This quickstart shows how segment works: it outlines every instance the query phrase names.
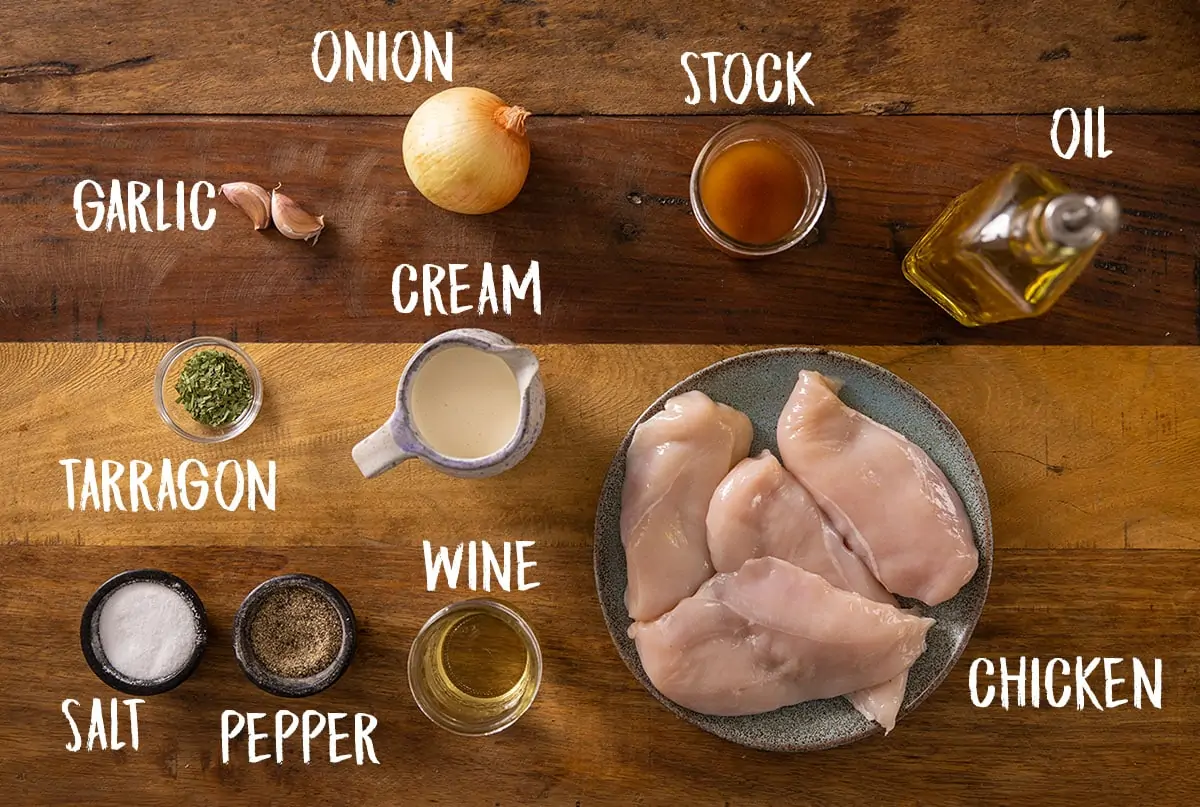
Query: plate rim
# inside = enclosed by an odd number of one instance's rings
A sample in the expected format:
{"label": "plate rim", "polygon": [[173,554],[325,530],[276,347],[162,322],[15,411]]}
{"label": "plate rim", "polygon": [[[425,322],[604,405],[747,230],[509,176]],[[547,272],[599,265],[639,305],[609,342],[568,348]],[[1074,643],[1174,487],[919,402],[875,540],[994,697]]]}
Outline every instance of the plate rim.
{"label": "plate rim", "polygon": [[[697,713],[672,701],[658,691],[640,666],[640,661],[627,656],[617,638],[617,632],[627,629],[614,623],[615,616],[606,605],[601,577],[601,503],[620,462],[624,459],[636,429],[661,409],[668,400],[729,365],[772,355],[827,356],[863,367],[866,371],[883,374],[911,392],[949,434],[956,436],[964,448],[969,462],[968,472],[976,478],[983,507],[984,535],[975,535],[976,548],[987,561],[981,563],[976,575],[982,574],[980,604],[968,620],[962,638],[945,663],[906,709],[902,707],[896,723],[915,711],[941,686],[962,657],[973,636],[989,595],[994,557],[994,536],[990,498],[974,452],[960,430],[943,410],[917,387],[887,368],[856,355],[833,349],[813,346],[782,346],[748,351],[718,360],[690,374],[667,389],[634,420],[616,450],[602,481],[593,524],[593,575],[599,607],[612,643],[622,661],[637,683],[677,718],[723,741],[752,749],[780,753],[795,753],[826,750],[852,744],[882,733],[883,728],[872,720],[864,730],[833,741],[781,746],[741,741],[717,733],[689,716]],[[628,621],[629,615],[626,609],[622,616]]]}

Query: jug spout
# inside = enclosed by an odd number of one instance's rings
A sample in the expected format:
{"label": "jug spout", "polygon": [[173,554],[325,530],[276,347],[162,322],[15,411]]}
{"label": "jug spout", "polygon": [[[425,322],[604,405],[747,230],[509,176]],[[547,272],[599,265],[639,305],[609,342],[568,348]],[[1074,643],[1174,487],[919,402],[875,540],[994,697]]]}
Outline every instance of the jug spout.
{"label": "jug spout", "polygon": [[418,455],[402,447],[397,440],[393,418],[389,420],[370,435],[358,443],[352,450],[352,457],[365,478],[373,478],[382,474],[399,464]]}
{"label": "jug spout", "polygon": [[522,395],[531,386],[539,371],[540,366],[539,361],[534,353],[527,348],[513,346],[497,353],[508,364],[515,376]]}

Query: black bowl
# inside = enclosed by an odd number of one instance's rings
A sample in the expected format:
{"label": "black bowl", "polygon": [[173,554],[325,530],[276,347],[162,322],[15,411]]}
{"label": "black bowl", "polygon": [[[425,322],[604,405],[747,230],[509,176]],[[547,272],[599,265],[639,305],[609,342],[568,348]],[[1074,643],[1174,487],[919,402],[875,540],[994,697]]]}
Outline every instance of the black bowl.
{"label": "black bowl", "polygon": [[[99,587],[86,604],[81,620],[80,633],[82,652],[89,666],[99,679],[116,690],[133,695],[154,695],[163,693],[175,688],[190,676],[198,666],[207,642],[207,621],[204,606],[196,592],[181,578],[157,568],[124,571],[112,577]],[[186,664],[175,674],[167,678],[148,681],[129,678],[111,666],[100,643],[98,626],[101,607],[110,595],[120,587],[136,582],[148,582],[161,584],[175,591],[189,603],[195,615],[197,638],[196,645]]]}
{"label": "black bowl", "polygon": [[[282,697],[306,697],[320,692],[335,684],[349,665],[355,652],[357,637],[355,616],[348,601],[334,586],[319,578],[304,574],[288,574],[266,580],[248,594],[235,615],[233,630],[235,656],[245,676],[263,691]],[[323,670],[305,678],[291,678],[279,675],[266,668],[256,656],[250,640],[250,625],[264,599],[273,591],[297,587],[305,588],[325,598],[334,608],[342,622],[342,642],[337,657]]]}

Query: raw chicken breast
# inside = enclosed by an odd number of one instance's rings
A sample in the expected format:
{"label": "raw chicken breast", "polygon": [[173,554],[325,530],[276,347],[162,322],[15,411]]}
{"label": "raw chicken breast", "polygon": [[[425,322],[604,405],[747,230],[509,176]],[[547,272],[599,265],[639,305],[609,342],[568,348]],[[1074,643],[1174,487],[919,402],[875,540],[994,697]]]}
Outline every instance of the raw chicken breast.
{"label": "raw chicken breast", "polygon": [[661,694],[684,707],[706,714],[737,715],[760,713],[808,700],[833,697],[879,684],[904,672],[925,649],[925,634],[933,620],[912,616],[891,605],[882,604],[832,586],[822,578],[775,557],[749,560],[737,572],[718,574],[670,612],[653,622],[633,624],[629,629],[648,677]]}
{"label": "raw chicken breast", "polygon": [[878,723],[885,730],[885,735],[890,733],[895,727],[905,694],[909,670],[907,669],[883,683],[849,693],[846,696],[856,710],[868,720]]}
{"label": "raw chicken breast", "polygon": [[631,618],[642,621],[655,619],[675,607],[682,599],[693,594],[712,573],[704,519],[714,490],[733,465],[747,456],[753,431],[749,418],[731,407],[716,403],[699,391],[692,391],[668,400],[663,410],[637,428],[627,453],[620,526],[625,551],[628,579],[625,601]]}
{"label": "raw chicken breast", "polygon": [[[757,456],[741,461],[719,485],[711,500],[707,519],[709,547],[716,572],[736,572],[749,559],[763,557],[779,558],[819,576],[840,589],[857,593],[877,602],[895,606],[896,601],[857,556],[847,549],[808,491],[789,473],[768,450]],[[860,713],[883,726],[888,732],[894,727],[905,691],[907,674],[907,669],[890,680],[865,690],[846,695]]]}
{"label": "raw chicken breast", "polygon": [[895,432],[842,403],[836,391],[841,387],[817,372],[803,371],[780,417],[776,433],[783,464],[804,484],[852,549],[889,591],[934,605],[951,598],[974,575],[978,562],[971,527],[960,498],[941,470],[922,449]]}
{"label": "raw chicken breast", "polygon": [[883,683],[846,694],[847,698],[855,709],[866,719],[877,723],[884,729],[885,735],[890,733],[895,727],[905,694],[909,672],[907,667],[903,672]]}
{"label": "raw chicken breast", "polygon": [[726,476],[713,495],[707,515],[708,542],[714,569],[718,572],[735,572],[749,559],[761,557],[780,558],[822,577],[839,588],[855,592],[881,603],[895,604],[895,600],[858,557],[849,550],[808,491],[779,462],[768,450],[757,456],[743,460]]}

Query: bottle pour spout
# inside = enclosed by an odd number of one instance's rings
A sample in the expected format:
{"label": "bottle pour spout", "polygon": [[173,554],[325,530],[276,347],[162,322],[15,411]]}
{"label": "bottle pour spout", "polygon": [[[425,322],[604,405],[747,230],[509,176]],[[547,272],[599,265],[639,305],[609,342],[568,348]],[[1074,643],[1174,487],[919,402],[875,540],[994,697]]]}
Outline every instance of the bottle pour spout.
{"label": "bottle pour spout", "polygon": [[1107,195],[1098,199],[1087,195],[1067,193],[1051,199],[1046,205],[1043,215],[1044,232],[1049,239],[1066,247],[1085,248],[1093,245],[1105,236],[1115,234],[1119,228],[1120,207],[1115,197]]}
{"label": "bottle pour spout", "polygon": [[1118,231],[1120,222],[1120,206],[1116,198],[1111,195],[1107,195],[1097,200],[1096,211],[1096,223],[1107,235],[1113,235]]}

